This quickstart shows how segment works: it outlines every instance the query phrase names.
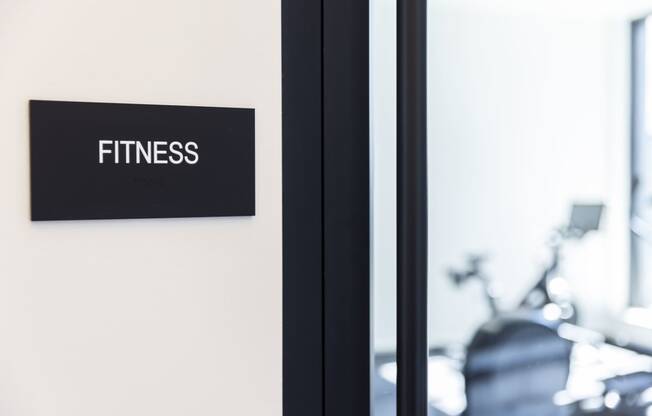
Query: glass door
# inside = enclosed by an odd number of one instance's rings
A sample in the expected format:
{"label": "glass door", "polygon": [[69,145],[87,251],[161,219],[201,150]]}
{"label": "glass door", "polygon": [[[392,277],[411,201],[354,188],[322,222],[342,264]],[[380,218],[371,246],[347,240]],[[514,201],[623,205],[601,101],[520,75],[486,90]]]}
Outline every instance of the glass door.
{"label": "glass door", "polygon": [[[645,214],[650,205],[646,182],[652,159],[648,142],[650,51],[647,12],[652,9],[652,2],[601,3],[577,1],[565,2],[443,0],[427,2],[427,299],[427,403],[429,415],[456,416],[652,415],[652,317],[647,269],[650,240]],[[397,49],[401,1],[372,0],[371,15],[372,237],[374,301],[374,416],[397,415],[397,375],[406,370],[397,369],[397,345],[407,342],[399,336],[401,305],[401,274],[396,252],[401,252],[401,200],[400,159],[400,83],[409,83],[396,68],[401,66],[400,41]]]}

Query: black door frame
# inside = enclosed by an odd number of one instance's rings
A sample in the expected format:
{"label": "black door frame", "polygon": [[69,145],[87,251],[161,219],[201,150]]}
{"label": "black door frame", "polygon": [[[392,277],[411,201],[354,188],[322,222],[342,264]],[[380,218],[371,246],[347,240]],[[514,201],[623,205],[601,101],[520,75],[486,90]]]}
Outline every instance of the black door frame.
{"label": "black door frame", "polygon": [[363,416],[371,413],[371,321],[369,176],[369,0],[282,0],[283,52],[283,355],[283,416]]}
{"label": "black door frame", "polygon": [[397,416],[426,416],[428,412],[427,376],[428,368],[428,223],[427,150],[427,0],[397,0],[397,7]]}

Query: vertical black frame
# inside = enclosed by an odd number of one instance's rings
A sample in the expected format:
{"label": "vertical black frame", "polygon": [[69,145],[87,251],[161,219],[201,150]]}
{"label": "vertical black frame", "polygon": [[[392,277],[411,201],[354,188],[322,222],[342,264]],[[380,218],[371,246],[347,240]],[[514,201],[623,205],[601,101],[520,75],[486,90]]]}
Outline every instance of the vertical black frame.
{"label": "vertical black frame", "polygon": [[321,30],[322,12],[321,1],[297,0],[282,0],[282,70],[283,186],[283,412],[284,416],[323,415],[324,400],[323,389],[323,223],[322,182],[322,40]]}
{"label": "vertical black frame", "polygon": [[283,50],[283,264],[283,415],[288,416],[350,416],[371,415],[370,377],[371,351],[369,225],[369,0],[282,0]]}
{"label": "vertical black frame", "polygon": [[427,328],[427,265],[428,261],[427,158],[427,0],[398,0],[397,15],[397,214],[397,327],[397,416],[424,416],[428,413],[427,390],[427,369],[428,351]]}
{"label": "vertical black frame", "polygon": [[369,415],[371,398],[370,377],[371,329],[370,238],[369,55],[369,0],[323,0],[323,134],[324,262],[324,302],[325,416]]}

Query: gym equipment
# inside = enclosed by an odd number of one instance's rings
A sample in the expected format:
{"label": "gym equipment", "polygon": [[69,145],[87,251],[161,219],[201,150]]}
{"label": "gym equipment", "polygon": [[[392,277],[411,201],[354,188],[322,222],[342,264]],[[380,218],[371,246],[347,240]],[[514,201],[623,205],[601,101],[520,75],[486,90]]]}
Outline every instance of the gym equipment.
{"label": "gym equipment", "polygon": [[482,269],[484,257],[473,255],[469,256],[467,269],[460,271],[450,270],[448,274],[455,284],[459,286],[473,279],[482,281],[486,297],[492,311],[492,318],[480,327],[467,349],[466,359],[463,369],[467,405],[464,416],[564,416],[573,414],[573,406],[556,404],[554,399],[556,394],[566,389],[569,372],[573,342],[561,337],[557,331],[560,325],[567,322],[575,323],[577,316],[569,294],[556,290],[550,290],[555,279],[561,279],[557,274],[560,262],[560,253],[565,242],[583,238],[589,231],[598,230],[603,209],[603,204],[587,205],[576,204],[572,207],[569,224],[555,230],[550,240],[551,259],[538,280],[515,311],[500,311],[497,306],[497,299],[491,287],[491,279]]}

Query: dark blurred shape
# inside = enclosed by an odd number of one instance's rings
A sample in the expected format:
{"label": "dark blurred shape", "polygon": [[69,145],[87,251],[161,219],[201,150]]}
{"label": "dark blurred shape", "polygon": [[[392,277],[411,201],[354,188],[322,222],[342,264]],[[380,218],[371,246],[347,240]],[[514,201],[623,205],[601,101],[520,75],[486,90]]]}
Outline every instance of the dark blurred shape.
{"label": "dark blurred shape", "polygon": [[461,286],[471,280],[478,280],[482,283],[486,300],[492,312],[492,317],[498,316],[499,311],[498,304],[498,300],[492,285],[492,282],[488,274],[484,272],[483,266],[486,261],[486,257],[482,255],[470,254],[467,258],[466,268],[461,270],[450,268],[447,273],[456,286]]}
{"label": "dark blurred shape", "polygon": [[588,231],[594,231],[599,229],[602,213],[604,206],[603,204],[573,204],[570,219],[568,226],[568,231],[573,234],[576,238],[584,236]]}
{"label": "dark blurred shape", "polygon": [[569,409],[555,405],[553,398],[555,394],[565,389],[570,369],[571,342],[559,337],[554,327],[533,319],[503,317],[491,320],[478,331],[469,346],[464,372],[466,384],[467,407],[464,416],[563,416],[571,414]]}
{"label": "dark blurred shape", "polygon": [[549,264],[545,267],[539,279],[535,285],[526,295],[519,308],[530,309],[539,309],[550,303],[554,303],[564,310],[563,319],[574,324],[578,321],[577,311],[570,300],[572,296],[569,292],[563,296],[554,296],[549,289],[552,279],[560,279],[558,272],[561,259],[561,252],[566,242],[570,240],[580,240],[589,232],[598,230],[605,204],[573,204],[568,224],[555,230],[550,238],[549,245],[551,253]]}

